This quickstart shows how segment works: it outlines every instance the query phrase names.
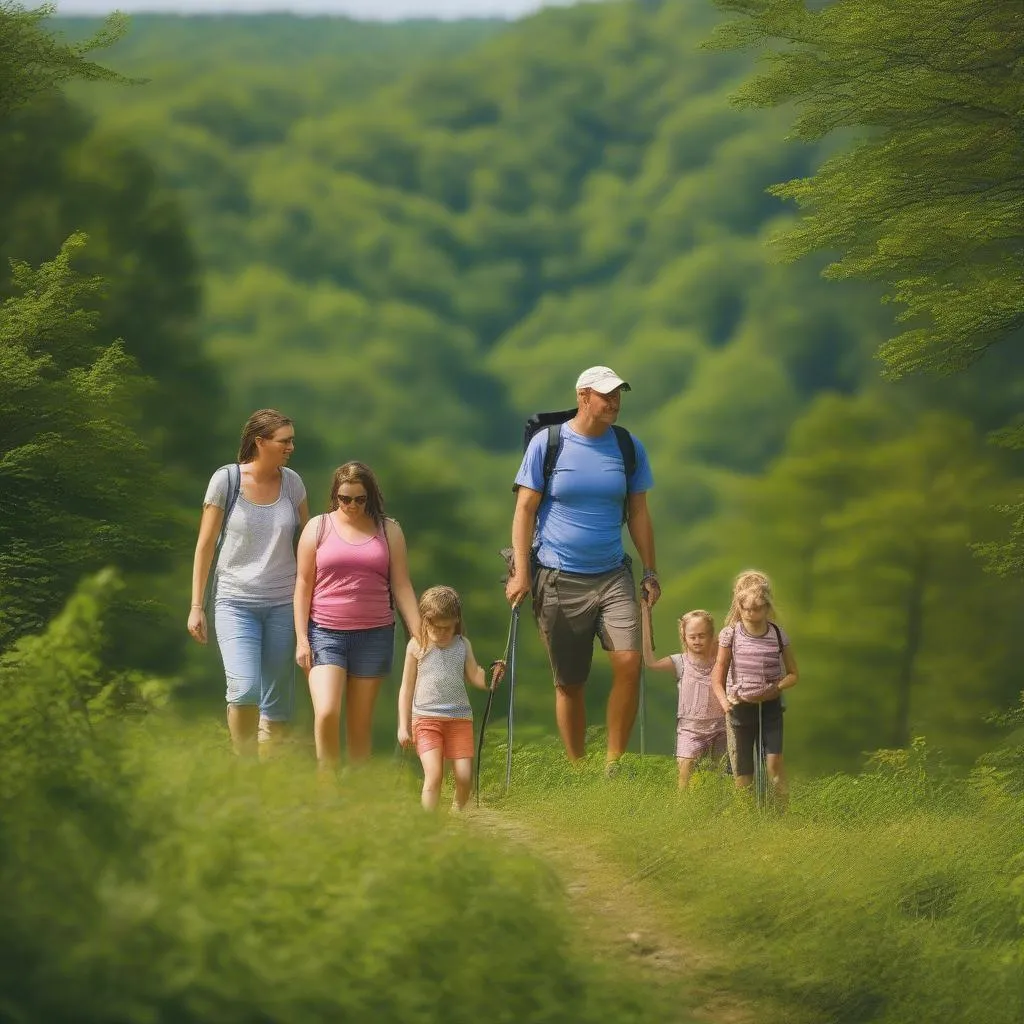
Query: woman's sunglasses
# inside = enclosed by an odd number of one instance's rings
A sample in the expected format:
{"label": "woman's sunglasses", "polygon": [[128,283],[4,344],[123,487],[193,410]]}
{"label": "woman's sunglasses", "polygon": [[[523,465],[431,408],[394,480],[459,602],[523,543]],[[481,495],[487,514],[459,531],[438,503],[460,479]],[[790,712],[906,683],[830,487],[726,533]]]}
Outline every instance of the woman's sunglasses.
{"label": "woman's sunglasses", "polygon": [[363,494],[354,496],[350,495],[339,494],[338,499],[341,505],[347,506],[353,503],[359,506],[365,505],[367,501],[367,495]]}

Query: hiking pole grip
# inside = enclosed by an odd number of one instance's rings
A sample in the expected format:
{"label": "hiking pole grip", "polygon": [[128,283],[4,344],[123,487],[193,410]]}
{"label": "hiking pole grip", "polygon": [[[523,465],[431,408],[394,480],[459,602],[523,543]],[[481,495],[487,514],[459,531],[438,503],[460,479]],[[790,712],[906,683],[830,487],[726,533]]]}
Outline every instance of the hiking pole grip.
{"label": "hiking pole grip", "polygon": [[514,732],[514,702],[515,694],[517,638],[519,614],[520,609],[518,604],[513,607],[510,628],[507,672],[508,680],[507,740],[505,784],[505,795],[510,791]]}

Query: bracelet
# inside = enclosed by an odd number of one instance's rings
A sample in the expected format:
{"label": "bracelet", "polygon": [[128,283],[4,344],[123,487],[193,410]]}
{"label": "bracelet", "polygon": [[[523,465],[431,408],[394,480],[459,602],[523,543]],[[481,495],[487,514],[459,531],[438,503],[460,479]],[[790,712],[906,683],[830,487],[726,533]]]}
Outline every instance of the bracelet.
{"label": "bracelet", "polygon": [[204,610],[204,606],[201,604],[193,604],[190,606],[190,610]]}
{"label": "bracelet", "polygon": [[645,569],[642,576],[641,583],[651,580],[658,582],[658,575],[656,570],[652,569]]}

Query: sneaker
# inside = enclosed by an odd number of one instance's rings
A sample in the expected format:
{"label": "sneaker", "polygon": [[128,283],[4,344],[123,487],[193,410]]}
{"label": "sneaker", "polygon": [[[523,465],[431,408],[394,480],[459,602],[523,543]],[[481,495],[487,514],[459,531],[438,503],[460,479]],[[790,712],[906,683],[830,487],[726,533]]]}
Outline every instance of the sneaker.
{"label": "sneaker", "polygon": [[618,778],[622,771],[622,767],[620,759],[614,759],[606,763],[605,770],[605,778],[610,780]]}

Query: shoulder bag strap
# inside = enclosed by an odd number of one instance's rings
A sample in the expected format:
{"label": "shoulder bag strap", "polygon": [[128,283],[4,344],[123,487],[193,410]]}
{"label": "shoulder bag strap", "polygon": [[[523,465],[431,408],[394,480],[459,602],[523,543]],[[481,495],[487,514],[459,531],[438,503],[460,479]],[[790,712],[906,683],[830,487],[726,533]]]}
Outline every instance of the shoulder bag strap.
{"label": "shoulder bag strap", "polygon": [[223,517],[208,575],[204,594],[203,605],[204,612],[208,613],[214,590],[216,570],[220,555],[226,536],[229,517],[237,502],[240,492],[240,466],[237,462],[227,467],[228,481],[228,486]]}
{"label": "shoulder bag strap", "polygon": [[622,521],[626,523],[628,519],[629,487],[629,481],[636,469],[636,450],[634,441],[629,430],[615,423],[612,427],[622,457],[624,472],[626,479],[626,492],[623,503],[623,510]]}
{"label": "shoulder bag strap", "polygon": [[546,445],[543,466],[543,494],[547,493],[549,482],[554,470],[561,447],[561,422],[547,425]]}

